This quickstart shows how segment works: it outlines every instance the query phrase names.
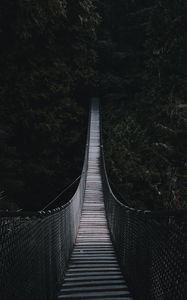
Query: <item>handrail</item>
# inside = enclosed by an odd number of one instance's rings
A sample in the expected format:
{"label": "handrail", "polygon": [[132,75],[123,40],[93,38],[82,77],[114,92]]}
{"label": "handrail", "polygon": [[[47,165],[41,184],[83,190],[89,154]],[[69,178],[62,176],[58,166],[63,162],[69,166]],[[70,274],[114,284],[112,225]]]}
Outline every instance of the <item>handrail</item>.
{"label": "handrail", "polygon": [[23,211],[15,212],[0,212],[0,296],[1,300],[49,300],[56,299],[56,293],[59,287],[62,282],[69,258],[73,248],[79,226],[85,190],[88,165],[89,146],[90,134],[90,123],[91,117],[89,117],[84,162],[79,184],[74,195],[66,204],[54,209],[45,211],[27,212]]}
{"label": "handrail", "polygon": [[163,299],[161,300],[187,299],[187,270],[186,266],[187,256],[187,210],[152,211],[148,210],[141,210],[130,207],[120,202],[114,194],[110,186],[106,169],[103,144],[102,139],[102,129],[100,130],[101,140],[101,172],[102,176],[104,197],[106,213],[110,233],[122,271],[127,281],[134,299],[141,300],[154,300]]}
{"label": "handrail", "polygon": [[79,176],[71,183],[65,188],[53,199],[46,205],[44,206],[42,210],[44,211],[53,204],[68,190],[81,178],[81,175]]}

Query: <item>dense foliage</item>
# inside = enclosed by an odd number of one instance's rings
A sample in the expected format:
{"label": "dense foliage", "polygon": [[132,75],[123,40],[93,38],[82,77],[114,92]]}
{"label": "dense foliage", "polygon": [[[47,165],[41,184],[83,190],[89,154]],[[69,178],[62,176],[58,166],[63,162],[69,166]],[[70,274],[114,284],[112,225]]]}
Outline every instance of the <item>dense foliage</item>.
{"label": "dense foliage", "polygon": [[[103,0],[99,1],[89,0],[51,0],[47,1],[37,0],[2,0],[0,4],[0,66],[1,70],[0,79],[0,189],[5,191],[0,198],[0,208],[9,208],[40,209],[74,179],[80,174],[82,165],[86,132],[87,100],[96,94],[99,81],[100,95],[103,101],[104,137],[107,162],[110,179],[130,205],[147,209],[186,207],[187,159],[186,155],[187,125],[187,32],[187,5],[185,0],[140,0]],[[96,34],[100,22],[99,32]],[[5,193],[9,200],[5,200]],[[98,82],[98,72],[100,77]]]}
{"label": "dense foliage", "polygon": [[82,165],[86,127],[85,103],[89,93],[89,89],[94,86],[96,77],[95,66],[96,56],[94,43],[96,36],[96,29],[99,19],[95,10],[94,1],[90,0],[51,0],[47,1],[37,0],[23,1],[2,0],[0,4],[0,37],[1,41],[0,56],[0,137],[1,141],[0,152],[0,177],[1,190],[5,190],[8,200],[1,202],[1,208],[18,207],[28,209],[40,209],[74,179],[80,174]]}
{"label": "dense foliage", "polygon": [[186,153],[187,127],[187,34],[185,29],[187,25],[187,2],[182,0],[162,1],[102,1],[107,8],[108,14],[103,14],[103,27],[100,34],[100,47],[101,93],[106,102],[103,110],[105,130],[105,148],[107,160],[107,165],[111,179],[123,195],[130,205],[140,208],[156,209],[161,208],[182,208],[187,206],[186,198],[187,190],[187,157]]}

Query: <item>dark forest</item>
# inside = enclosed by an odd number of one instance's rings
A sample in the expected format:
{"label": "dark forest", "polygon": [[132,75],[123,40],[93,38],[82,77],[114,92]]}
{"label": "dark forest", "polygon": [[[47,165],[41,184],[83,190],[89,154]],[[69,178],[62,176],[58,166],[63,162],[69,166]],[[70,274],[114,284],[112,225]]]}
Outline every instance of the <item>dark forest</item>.
{"label": "dark forest", "polygon": [[[89,105],[90,98],[96,95],[101,98],[104,146],[108,174],[114,191],[118,190],[119,197],[130,206],[138,208],[155,209],[186,208],[187,180],[187,33],[187,3],[183,0],[138,1],[134,0],[103,0],[99,1],[89,0],[44,0],[1,0],[0,5],[0,143],[0,209],[17,210],[40,210],[52,199],[80,175],[84,157]],[[63,203],[71,197],[73,190],[61,199]]]}

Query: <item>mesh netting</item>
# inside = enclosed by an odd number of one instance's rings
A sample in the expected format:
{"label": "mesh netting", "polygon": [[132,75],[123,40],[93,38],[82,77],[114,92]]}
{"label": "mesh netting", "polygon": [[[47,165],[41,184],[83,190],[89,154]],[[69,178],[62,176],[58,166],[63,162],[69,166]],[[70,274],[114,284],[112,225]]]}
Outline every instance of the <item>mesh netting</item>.
{"label": "mesh netting", "polygon": [[114,244],[121,268],[127,280],[135,299],[144,300],[183,300],[187,299],[187,211],[165,212],[161,212],[139,211],[128,207],[122,204],[113,194],[110,187],[107,176],[104,161],[104,155],[102,155],[101,167],[102,173],[104,193],[106,212],[111,235]]}

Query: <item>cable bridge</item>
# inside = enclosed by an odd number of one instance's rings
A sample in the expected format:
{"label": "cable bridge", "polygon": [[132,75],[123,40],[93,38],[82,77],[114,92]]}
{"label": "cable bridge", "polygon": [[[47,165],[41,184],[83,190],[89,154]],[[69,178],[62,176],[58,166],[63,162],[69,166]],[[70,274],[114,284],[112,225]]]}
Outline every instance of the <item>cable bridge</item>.
{"label": "cable bridge", "polygon": [[101,135],[99,102],[96,98],[91,101],[90,117],[83,169],[78,187],[72,199],[64,206],[51,210],[28,213],[24,212],[0,212],[0,299],[6,300],[87,299],[162,300],[187,300],[187,217],[186,210],[156,212],[137,210],[124,205],[112,193],[106,172]]}

